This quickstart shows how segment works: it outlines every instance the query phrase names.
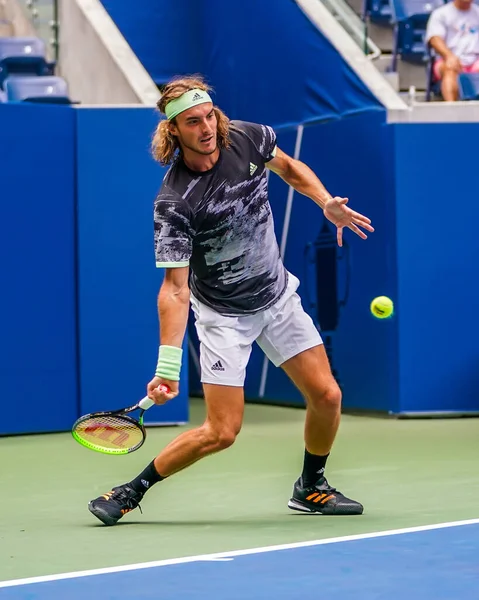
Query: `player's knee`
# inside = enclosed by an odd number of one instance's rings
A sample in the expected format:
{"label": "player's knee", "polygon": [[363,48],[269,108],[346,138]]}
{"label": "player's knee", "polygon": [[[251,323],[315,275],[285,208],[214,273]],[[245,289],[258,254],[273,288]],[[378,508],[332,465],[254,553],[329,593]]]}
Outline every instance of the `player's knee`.
{"label": "player's knee", "polygon": [[227,429],[221,431],[217,439],[217,446],[219,450],[223,450],[228,448],[232,446],[236,439],[237,435],[233,429]]}
{"label": "player's knee", "polygon": [[240,430],[240,425],[226,424],[219,426],[212,426],[210,423],[207,427],[208,444],[213,447],[212,448],[214,452],[226,449],[233,445]]}
{"label": "player's knee", "polygon": [[309,394],[308,400],[312,409],[320,411],[326,409],[339,409],[341,405],[342,397],[341,391],[336,382],[331,382]]}

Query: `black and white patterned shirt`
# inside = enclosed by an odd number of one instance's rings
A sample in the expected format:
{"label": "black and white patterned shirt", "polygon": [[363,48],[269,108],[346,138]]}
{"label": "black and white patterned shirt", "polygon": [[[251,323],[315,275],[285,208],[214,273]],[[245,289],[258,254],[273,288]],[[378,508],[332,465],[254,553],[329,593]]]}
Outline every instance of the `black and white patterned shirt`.
{"label": "black and white patterned shirt", "polygon": [[286,289],[288,274],[282,262],[274,231],[274,224],[268,197],[265,163],[273,159],[276,148],[276,136],[271,127],[234,120],[230,124],[230,148],[221,150],[217,163],[207,172],[192,172],[179,156],[166,174],[155,204],[154,214],[156,263],[158,267],[171,267],[190,266],[190,289],[200,301],[221,314],[228,315],[252,314],[267,308],[277,301]]}

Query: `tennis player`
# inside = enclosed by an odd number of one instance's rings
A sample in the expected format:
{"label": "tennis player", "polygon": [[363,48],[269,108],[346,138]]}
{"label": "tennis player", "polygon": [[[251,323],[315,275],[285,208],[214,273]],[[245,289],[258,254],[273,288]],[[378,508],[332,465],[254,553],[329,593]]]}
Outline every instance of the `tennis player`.
{"label": "tennis player", "polygon": [[[152,143],[153,154],[162,165],[171,164],[154,206],[154,230],[157,267],[166,269],[158,298],[160,345],[156,374],[147,387],[148,396],[160,405],[177,396],[182,358],[182,345],[191,304],[200,343],[201,380],[203,385],[207,415],[203,424],[178,436],[133,480],[117,487],[89,503],[89,510],[105,524],[113,525],[126,513],[136,508],[146,492],[154,485],[207,456],[230,447],[241,429],[244,409],[244,379],[252,345],[255,340],[274,365],[283,369],[305,398],[304,461],[301,475],[294,484],[288,507],[293,510],[334,515],[362,514],[363,506],[330,486],[323,473],[340,423],[341,392],[332,374],[320,334],[303,308],[297,292],[299,281],[283,264],[275,237],[272,214],[268,198],[266,169],[270,169],[298,192],[312,199],[322,210],[326,218],[337,227],[337,242],[341,247],[344,229],[348,228],[364,240],[374,230],[369,219],[347,207],[347,198],[332,197],[307,165],[286,155],[277,145],[275,133],[271,127],[242,121],[230,121],[212,101],[209,88],[199,76],[174,79],[165,87],[157,108],[167,116],[159,124]],[[161,383],[170,387],[170,394],[157,390]]]}

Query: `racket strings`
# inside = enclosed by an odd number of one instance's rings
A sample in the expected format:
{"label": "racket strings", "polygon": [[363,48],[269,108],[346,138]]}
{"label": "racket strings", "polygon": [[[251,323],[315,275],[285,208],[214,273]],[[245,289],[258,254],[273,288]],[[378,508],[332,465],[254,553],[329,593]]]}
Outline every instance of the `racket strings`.
{"label": "racket strings", "polygon": [[121,449],[132,448],[141,442],[143,438],[143,432],[139,427],[132,422],[119,416],[104,416],[89,418],[78,424],[75,431],[78,436],[85,441],[105,449]]}

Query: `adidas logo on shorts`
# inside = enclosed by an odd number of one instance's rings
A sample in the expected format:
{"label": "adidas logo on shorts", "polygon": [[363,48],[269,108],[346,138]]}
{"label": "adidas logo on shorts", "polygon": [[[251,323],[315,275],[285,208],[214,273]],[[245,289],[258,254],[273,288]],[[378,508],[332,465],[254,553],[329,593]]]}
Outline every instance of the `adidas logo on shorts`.
{"label": "adidas logo on shorts", "polygon": [[211,370],[216,371],[225,371],[225,370],[220,360],[218,360],[213,366],[212,364]]}

